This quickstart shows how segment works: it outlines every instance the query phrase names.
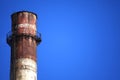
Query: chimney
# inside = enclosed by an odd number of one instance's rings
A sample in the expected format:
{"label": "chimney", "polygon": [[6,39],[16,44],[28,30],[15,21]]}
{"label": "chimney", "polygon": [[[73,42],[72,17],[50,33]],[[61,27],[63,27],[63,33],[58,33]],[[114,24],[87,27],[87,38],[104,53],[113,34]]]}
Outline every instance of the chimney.
{"label": "chimney", "polygon": [[35,13],[26,11],[21,11],[14,13],[11,15],[12,23],[12,27],[11,31],[7,34],[7,42],[8,44],[11,48],[11,58],[10,75],[10,80],[37,80],[37,61],[36,56],[37,58],[36,51],[36,47],[41,41],[41,34],[37,32],[36,24],[37,16]]}

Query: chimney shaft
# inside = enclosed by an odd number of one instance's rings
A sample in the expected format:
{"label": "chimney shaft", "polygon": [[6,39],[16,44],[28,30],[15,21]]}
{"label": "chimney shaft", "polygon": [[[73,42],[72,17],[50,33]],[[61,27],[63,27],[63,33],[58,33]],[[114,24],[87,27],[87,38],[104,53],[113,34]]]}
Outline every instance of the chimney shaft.
{"label": "chimney shaft", "polygon": [[21,12],[17,12],[11,15],[12,21],[12,28],[11,33],[10,31],[7,35],[7,42],[11,47],[11,67],[10,76],[10,80],[37,80],[37,71],[36,54],[36,47],[41,41],[41,36],[36,30],[36,23],[37,15],[34,13],[26,11],[19,11]]}

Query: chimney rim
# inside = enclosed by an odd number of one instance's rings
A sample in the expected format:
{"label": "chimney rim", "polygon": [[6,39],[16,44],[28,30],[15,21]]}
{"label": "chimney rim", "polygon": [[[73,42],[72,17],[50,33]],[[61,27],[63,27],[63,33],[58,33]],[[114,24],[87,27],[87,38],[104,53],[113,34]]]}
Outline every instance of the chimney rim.
{"label": "chimney rim", "polygon": [[11,13],[11,18],[16,14],[22,13],[25,12],[30,13],[36,16],[36,20],[38,18],[36,13],[29,11],[20,11],[16,12],[15,11],[12,15]]}

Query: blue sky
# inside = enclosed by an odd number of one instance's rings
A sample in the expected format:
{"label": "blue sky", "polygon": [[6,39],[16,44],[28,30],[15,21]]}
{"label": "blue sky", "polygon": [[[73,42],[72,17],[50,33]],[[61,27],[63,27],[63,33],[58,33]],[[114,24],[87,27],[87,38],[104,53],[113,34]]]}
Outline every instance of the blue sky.
{"label": "blue sky", "polygon": [[1,63],[0,70],[1,80],[9,80],[10,60],[10,47],[7,45],[6,40],[6,33],[10,31],[11,29],[11,17],[10,15],[15,12],[25,10],[34,12],[38,15],[37,26],[38,32],[42,32],[42,43],[37,47],[38,63],[38,80],[120,80],[120,1],[118,0],[28,0],[1,0],[0,5],[0,27],[1,25],[0,33],[1,31],[0,40],[0,65]]}

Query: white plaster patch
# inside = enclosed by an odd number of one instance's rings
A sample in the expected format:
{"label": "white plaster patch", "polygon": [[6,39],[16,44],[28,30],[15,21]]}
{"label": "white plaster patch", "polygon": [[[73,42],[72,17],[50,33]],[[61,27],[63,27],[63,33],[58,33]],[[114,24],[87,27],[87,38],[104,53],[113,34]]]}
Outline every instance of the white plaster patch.
{"label": "white plaster patch", "polygon": [[35,61],[31,59],[27,58],[22,58],[17,60],[16,61],[16,66],[18,69],[16,71],[16,80],[37,80],[37,65]]}
{"label": "white plaster patch", "polygon": [[31,59],[27,58],[21,58],[17,60],[16,61],[16,65],[26,65],[31,67],[35,69],[36,72],[37,66],[37,65],[35,61]]}
{"label": "white plaster patch", "polygon": [[23,23],[25,24],[20,24],[16,25],[16,28],[29,28],[30,30],[30,28],[36,31],[36,25],[34,24]]}
{"label": "white plaster patch", "polygon": [[37,80],[37,74],[34,72],[30,70],[18,70],[16,73],[16,80]]}

